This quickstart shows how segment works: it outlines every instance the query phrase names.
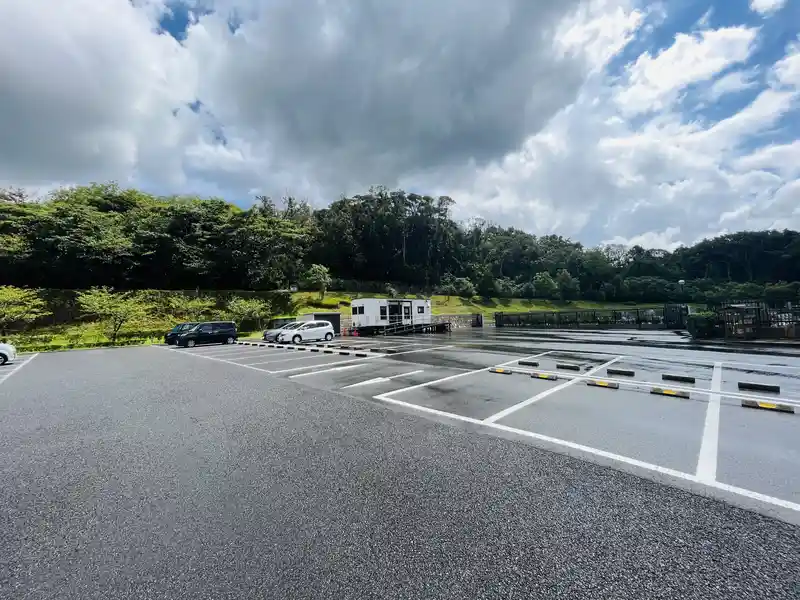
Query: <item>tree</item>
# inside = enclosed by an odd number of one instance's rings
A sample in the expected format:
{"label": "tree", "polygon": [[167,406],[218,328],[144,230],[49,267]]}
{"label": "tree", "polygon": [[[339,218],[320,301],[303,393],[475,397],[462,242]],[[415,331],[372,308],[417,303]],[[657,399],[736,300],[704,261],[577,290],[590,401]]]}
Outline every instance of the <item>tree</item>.
{"label": "tree", "polygon": [[96,317],[104,324],[106,332],[112,343],[116,342],[119,333],[123,326],[144,319],[153,306],[145,301],[142,295],[134,292],[115,292],[109,287],[94,287],[87,291],[79,293],[77,299],[79,305],[84,314]]}
{"label": "tree", "polygon": [[326,292],[332,281],[329,270],[326,266],[319,264],[312,264],[305,273],[304,279],[308,286],[317,289],[319,292],[319,299],[323,300]]}
{"label": "tree", "polygon": [[181,294],[170,296],[169,301],[170,312],[175,315],[185,318],[189,321],[198,321],[213,312],[216,306],[215,300],[211,298],[201,297],[192,297]]}
{"label": "tree", "polygon": [[548,272],[544,271],[535,274],[533,282],[536,297],[547,299],[556,299],[558,292],[558,286]]}
{"label": "tree", "polygon": [[384,288],[385,294],[390,298],[395,298],[399,296],[398,292],[395,287],[390,284],[392,283],[386,283],[385,287]]}
{"label": "tree", "polygon": [[13,324],[18,323],[26,325],[45,315],[49,314],[46,303],[39,295],[38,291],[34,290],[18,288],[13,286],[0,286],[0,334],[5,335],[7,331]]}
{"label": "tree", "polygon": [[558,272],[556,279],[556,283],[558,288],[558,294],[562,301],[568,301],[577,298],[580,290],[578,280],[572,277],[566,269],[563,269]]}
{"label": "tree", "polygon": [[271,316],[271,304],[267,301],[255,298],[248,298],[234,297],[227,303],[227,311],[231,318],[236,322],[237,326],[241,327],[243,322],[247,320],[255,321],[259,329],[263,329],[263,322]]}

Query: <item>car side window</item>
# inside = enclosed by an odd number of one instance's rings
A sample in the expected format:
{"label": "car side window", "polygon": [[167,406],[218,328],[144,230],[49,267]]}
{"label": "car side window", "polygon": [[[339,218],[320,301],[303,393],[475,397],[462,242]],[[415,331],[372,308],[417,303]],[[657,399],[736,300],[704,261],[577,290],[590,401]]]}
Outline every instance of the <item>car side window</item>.
{"label": "car side window", "polygon": [[311,323],[303,325],[300,329],[302,330],[306,330],[310,329],[315,325],[312,323]]}
{"label": "car side window", "polygon": [[199,327],[199,332],[202,333],[211,333],[212,331],[212,327],[210,324],[206,324]]}

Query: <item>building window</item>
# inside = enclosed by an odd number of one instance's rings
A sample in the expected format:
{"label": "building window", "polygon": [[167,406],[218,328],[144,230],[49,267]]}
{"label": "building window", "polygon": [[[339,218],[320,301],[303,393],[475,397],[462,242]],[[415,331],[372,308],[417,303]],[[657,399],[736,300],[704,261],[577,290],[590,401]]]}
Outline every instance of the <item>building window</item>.
{"label": "building window", "polygon": [[387,318],[387,309],[385,306],[381,306],[380,309],[380,320],[386,320]]}
{"label": "building window", "polygon": [[352,307],[352,314],[354,315],[358,314],[358,307]]}
{"label": "building window", "polygon": [[424,306],[418,306],[417,311],[418,314],[424,314]]}
{"label": "building window", "polygon": [[364,314],[365,307],[363,306],[359,306],[358,309],[358,314]]}

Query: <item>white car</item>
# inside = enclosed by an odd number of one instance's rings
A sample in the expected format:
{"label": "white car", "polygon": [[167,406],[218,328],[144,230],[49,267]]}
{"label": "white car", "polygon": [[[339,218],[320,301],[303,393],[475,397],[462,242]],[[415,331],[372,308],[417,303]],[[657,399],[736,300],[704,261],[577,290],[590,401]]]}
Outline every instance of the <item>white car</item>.
{"label": "white car", "polygon": [[0,343],[0,365],[4,365],[8,362],[14,361],[17,355],[15,346],[5,343]]}
{"label": "white car", "polygon": [[320,340],[330,341],[334,338],[335,334],[332,324],[328,321],[310,321],[297,328],[282,332],[278,336],[277,341],[283,343],[290,343],[297,344],[309,341],[322,341]]}

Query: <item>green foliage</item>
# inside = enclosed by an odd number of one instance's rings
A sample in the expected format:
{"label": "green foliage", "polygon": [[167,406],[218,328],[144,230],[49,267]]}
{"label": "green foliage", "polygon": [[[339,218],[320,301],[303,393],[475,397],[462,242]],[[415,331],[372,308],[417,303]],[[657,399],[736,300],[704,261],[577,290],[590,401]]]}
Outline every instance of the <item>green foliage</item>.
{"label": "green foliage", "polygon": [[141,294],[133,292],[126,293],[116,292],[106,287],[96,287],[79,294],[77,299],[82,311],[88,316],[98,318],[103,324],[112,344],[116,342],[120,330],[127,324],[140,323],[145,320],[152,306],[146,302]]}
{"label": "green foliage", "polygon": [[211,317],[216,308],[216,300],[206,297],[191,297],[180,294],[170,295],[168,302],[169,308],[169,314],[185,319],[187,321],[200,321]]}
{"label": "green foliage", "polygon": [[579,283],[576,279],[572,277],[567,269],[563,269],[558,272],[555,282],[558,288],[558,292],[559,298],[563,301],[569,301],[577,298],[580,292]]}
{"label": "green foliage", "polygon": [[263,322],[271,316],[271,306],[269,302],[254,298],[246,298],[234,297],[227,303],[227,312],[231,319],[241,328],[242,323],[248,320],[256,322],[259,329],[263,329]]}
{"label": "green foliage", "polygon": [[558,285],[548,272],[544,271],[545,272],[536,273],[533,280],[534,291],[537,298],[550,299],[555,299],[559,293]]}
{"label": "green foliage", "polygon": [[326,292],[332,281],[328,268],[323,265],[317,264],[312,264],[305,273],[303,278],[307,286],[313,289],[317,289],[319,292],[319,299],[323,300]]}
{"label": "green foliage", "polygon": [[[447,297],[517,298],[570,301],[657,302],[703,302],[711,300],[757,298],[778,302],[797,299],[800,283],[800,233],[793,231],[743,232],[716,237],[673,251],[614,245],[591,248],[558,235],[535,236],[513,227],[499,227],[478,219],[462,225],[450,216],[454,201],[446,196],[433,197],[379,187],[351,197],[343,197],[318,211],[289,196],[276,204],[268,197],[257,197],[254,206],[244,209],[218,198],[158,197],[110,183],[59,189],[42,201],[30,201],[20,189],[0,190],[0,261],[4,268],[4,283],[26,288],[77,289],[106,286],[120,289],[276,291],[302,280],[318,291],[320,302],[330,290],[354,290],[363,296],[385,293],[386,280],[401,294],[440,292]],[[217,307],[187,307],[185,315],[212,316]],[[266,298],[278,312],[291,311],[288,301]],[[157,310],[169,314],[164,298],[156,298]]]}
{"label": "green foliage", "polygon": [[718,326],[715,314],[711,312],[698,312],[688,316],[687,321],[687,328],[693,339],[709,339],[723,336],[722,328]]}
{"label": "green foliage", "polygon": [[385,286],[384,291],[387,297],[392,298],[396,298],[399,296],[398,292],[395,287],[394,287],[389,283],[388,282]]}
{"label": "green foliage", "polygon": [[26,325],[41,317],[49,314],[46,303],[39,295],[39,291],[19,288],[12,286],[0,286],[0,333],[4,333],[8,328],[14,324]]}

